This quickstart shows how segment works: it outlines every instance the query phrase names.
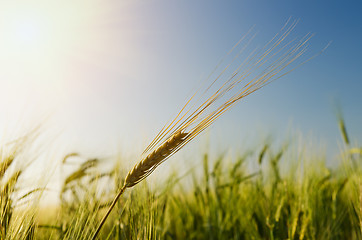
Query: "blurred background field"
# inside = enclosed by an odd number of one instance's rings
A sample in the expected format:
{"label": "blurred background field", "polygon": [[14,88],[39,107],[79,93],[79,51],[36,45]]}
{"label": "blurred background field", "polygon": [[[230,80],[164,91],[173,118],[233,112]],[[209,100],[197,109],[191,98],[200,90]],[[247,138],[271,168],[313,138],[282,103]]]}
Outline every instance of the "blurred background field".
{"label": "blurred background field", "polygon": [[330,43],[325,52],[274,83],[248,97],[221,118],[205,133],[159,168],[149,179],[124,194],[101,232],[101,239],[362,239],[362,217],[361,150],[362,128],[361,61],[362,45],[362,5],[360,1],[331,1],[327,4],[310,0],[291,2],[281,0],[209,1],[102,1],[98,0],[53,2],[37,0],[33,1],[1,1],[0,9],[0,239],[89,239],[129,170],[139,159],[140,154],[166,122],[172,118],[200,82],[205,80],[218,62],[251,27],[258,32],[251,47],[263,46],[291,17],[300,20],[293,33],[297,38],[311,31],[315,35],[309,45],[310,52],[317,53]]}
{"label": "blurred background field", "polygon": [[[308,143],[288,139],[280,145],[271,139],[232,156],[226,151],[211,155],[207,151],[194,155],[189,161],[198,163],[186,167],[187,171],[182,173],[176,169],[172,171],[156,171],[156,175],[162,175],[162,181],[147,180],[124,193],[99,236],[100,239],[298,239],[360,239],[362,235],[362,180],[361,170],[362,148],[350,144],[347,130],[342,119],[340,119],[341,141],[341,150],[338,156],[339,164],[331,168],[326,165],[326,153]],[[99,159],[83,159],[76,153],[71,153],[64,157],[61,168],[73,164],[71,172],[64,175],[61,190],[58,195],[58,203],[43,205],[39,203],[48,190],[47,186],[24,191],[22,174],[29,170],[31,165],[21,167],[16,163],[22,160],[20,153],[27,142],[15,142],[11,149],[2,147],[0,175],[1,185],[1,239],[90,239],[100,220],[122,183],[127,170],[119,164],[122,160],[117,158],[117,164],[105,171],[102,167],[105,160]]]}

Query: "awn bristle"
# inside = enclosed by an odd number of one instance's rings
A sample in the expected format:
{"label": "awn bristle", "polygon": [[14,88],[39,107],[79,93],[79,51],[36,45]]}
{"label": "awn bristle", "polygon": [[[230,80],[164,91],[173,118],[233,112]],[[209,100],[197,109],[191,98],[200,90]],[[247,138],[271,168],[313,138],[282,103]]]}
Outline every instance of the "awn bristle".
{"label": "awn bristle", "polygon": [[[214,81],[209,85],[203,93],[199,89],[187,102],[170,124],[166,124],[158,134],[145,149],[143,153],[145,157],[129,172],[125,179],[124,185],[119,191],[108,211],[102,220],[93,237],[95,239],[100,229],[119,198],[126,189],[135,185],[147,177],[163,162],[170,157],[211,125],[214,121],[238,102],[245,97],[263,87],[271,82],[280,78],[306,62],[303,62],[294,67],[289,66],[307,50],[309,40],[313,36],[309,33],[303,37],[290,40],[286,40],[298,22],[296,21],[289,23],[289,19],[284,27],[261,49],[256,49],[249,53],[246,57],[229,76],[226,76],[231,69],[236,60],[243,54],[250,41],[255,37],[247,33],[232,49],[226,56],[233,52],[236,47],[244,41],[244,46],[241,50],[225,68],[216,76]],[[214,93],[210,94],[211,89],[216,82],[224,80],[224,83]],[[198,97],[200,97],[196,102],[192,102]],[[206,100],[201,99],[206,95]]]}

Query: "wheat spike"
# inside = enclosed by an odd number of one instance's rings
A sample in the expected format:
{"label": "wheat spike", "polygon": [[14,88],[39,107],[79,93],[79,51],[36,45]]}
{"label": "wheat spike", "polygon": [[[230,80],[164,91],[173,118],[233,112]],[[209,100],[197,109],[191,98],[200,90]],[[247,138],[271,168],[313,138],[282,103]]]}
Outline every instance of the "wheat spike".
{"label": "wheat spike", "polygon": [[125,183],[124,184],[127,188],[131,187],[135,185],[144,179],[150,174],[154,171],[154,169],[174,153],[179,149],[182,144],[187,138],[190,134],[179,131],[171,136],[170,138],[155,150],[148,155],[142,160],[137,164],[134,167],[128,174],[125,179]]}
{"label": "wheat spike", "polygon": [[117,195],[114,199],[109,209],[106,214],[101,221],[97,229],[92,238],[94,240],[98,234],[105,221],[113,208],[121,195],[122,195],[126,188],[132,187],[144,179],[155,170],[156,167],[179,150],[183,146],[190,135],[189,133],[184,132],[180,131],[173,133],[166,141],[137,164],[134,167],[127,175],[123,187],[119,191]]}
{"label": "wheat spike", "polygon": [[[233,65],[234,61],[242,54],[254,36],[247,40],[248,32],[232,49],[227,55],[234,51],[235,48],[244,41],[246,42],[241,50],[233,59],[215,78],[212,82],[201,95],[198,102],[192,102],[200,92],[197,91],[186,103],[171,123],[165,125],[157,135],[146,148],[143,153],[146,156],[137,164],[133,168],[127,175],[123,186],[119,191],[108,211],[102,220],[93,237],[95,239],[100,229],[119,198],[126,188],[132,187],[147,177],[163,162],[192,140],[207,128],[218,118],[245,97],[273,81],[280,78],[311,59],[303,62],[289,70],[285,69],[289,66],[305,52],[308,46],[308,42],[313,35],[308,34],[301,38],[288,41],[286,40],[298,22],[297,20],[291,23],[288,20],[284,27],[262,48],[251,51],[229,76],[225,76]],[[214,93],[209,94],[213,85],[218,81],[222,81],[224,77],[224,83]],[[201,100],[205,94],[209,95],[205,100]]]}

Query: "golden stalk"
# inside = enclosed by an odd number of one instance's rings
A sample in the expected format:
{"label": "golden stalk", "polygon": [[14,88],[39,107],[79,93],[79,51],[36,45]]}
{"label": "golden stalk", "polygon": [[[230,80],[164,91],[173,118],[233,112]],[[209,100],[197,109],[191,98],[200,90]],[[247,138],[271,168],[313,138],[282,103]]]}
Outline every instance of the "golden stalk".
{"label": "golden stalk", "polygon": [[[295,21],[290,24],[288,20],[284,27],[260,50],[254,49],[245,59],[215,92],[204,101],[194,110],[191,109],[196,105],[190,105],[196,96],[197,92],[190,98],[172,122],[164,126],[143,153],[147,156],[134,166],[132,170],[127,175],[123,186],[119,191],[108,211],[101,221],[92,239],[95,239],[105,221],[120,197],[126,189],[132,187],[147,177],[161,164],[207,128],[219,117],[233,106],[240,100],[273,81],[280,78],[305,62],[300,63],[300,64],[288,71],[284,70],[289,66],[306,51],[308,42],[312,36],[310,33],[299,39],[294,39],[284,43],[298,22]],[[250,37],[249,42],[244,36],[232,49],[227,55],[229,55],[243,40],[247,41],[242,49],[205,90],[201,97],[209,91],[216,81],[220,80],[238,57],[242,54],[249,43],[255,36]],[[221,99],[221,103],[217,102]]]}

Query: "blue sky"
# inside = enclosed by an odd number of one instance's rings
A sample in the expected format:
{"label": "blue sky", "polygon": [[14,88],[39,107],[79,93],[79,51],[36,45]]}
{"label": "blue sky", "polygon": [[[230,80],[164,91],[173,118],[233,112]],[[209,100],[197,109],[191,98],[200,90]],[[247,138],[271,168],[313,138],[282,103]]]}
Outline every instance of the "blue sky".
{"label": "blue sky", "polygon": [[[295,31],[298,36],[310,32],[315,34],[310,43],[310,53],[317,53],[331,42],[327,50],[322,54],[285,77],[261,90],[243,101],[230,112],[226,113],[211,130],[219,135],[222,143],[228,142],[224,139],[232,139],[225,146],[237,147],[244,139],[234,143],[236,138],[247,138],[259,131],[269,133],[275,136],[283,136],[290,128],[299,130],[304,134],[326,142],[330,151],[338,152],[337,145],[340,139],[335,113],[335,103],[341,105],[351,138],[360,141],[362,134],[360,123],[362,119],[362,109],[358,107],[362,100],[360,92],[362,88],[360,52],[362,54],[361,2],[357,1],[342,2],[336,1],[188,1],[172,2],[152,1],[147,4],[135,4],[131,9],[135,33],[134,43],[138,45],[137,50],[142,52],[134,60],[138,64],[141,77],[130,85],[130,96],[135,92],[139,93],[135,103],[136,109],[147,108],[139,116],[146,114],[148,119],[156,125],[176,106],[181,104],[193,83],[207,76],[219,60],[245,32],[255,25],[258,34],[255,40],[256,44],[262,44],[269,40],[290,17],[300,19]],[[176,99],[169,100],[169,91]],[[160,105],[164,111],[158,110]],[[165,106],[164,99],[168,99]]]}
{"label": "blue sky", "polygon": [[[62,154],[68,151],[78,151],[90,155],[105,155],[116,152],[137,155],[147,144],[167,121],[171,119],[186,100],[199,81],[205,79],[219,61],[252,26],[258,33],[254,41],[255,45],[263,45],[279,30],[290,17],[300,20],[294,32],[298,37],[310,32],[316,34],[310,42],[309,53],[313,55],[332,42],[325,52],[281,79],[249,96],[219,119],[210,129],[208,137],[212,137],[220,149],[232,148],[237,149],[249,139],[254,139],[256,143],[265,136],[283,137],[289,130],[298,131],[326,143],[329,151],[338,153],[337,143],[341,141],[334,111],[334,102],[338,102],[341,106],[351,138],[360,143],[362,139],[362,107],[362,78],[362,26],[362,1],[250,1],[94,1],[67,2],[54,6],[40,1],[22,7],[22,12],[17,12],[18,6],[1,6],[6,11],[13,10],[14,25],[0,29],[5,34],[14,30],[21,37],[18,44],[9,48],[6,41],[0,42],[8,57],[19,56],[11,61],[4,56],[0,61],[5,66],[1,78],[1,106],[0,122],[6,129],[1,133],[10,135],[18,130],[20,125],[28,127],[53,114],[45,127],[61,136],[55,142],[58,150],[62,146]],[[30,12],[29,18],[23,17],[19,25],[16,20]],[[45,22],[55,23],[52,28],[46,28]],[[201,140],[194,144],[203,144]]]}

